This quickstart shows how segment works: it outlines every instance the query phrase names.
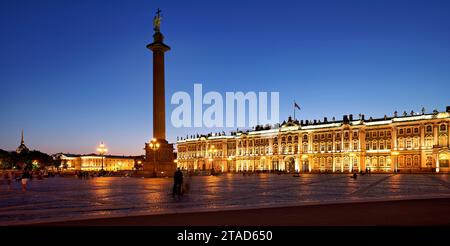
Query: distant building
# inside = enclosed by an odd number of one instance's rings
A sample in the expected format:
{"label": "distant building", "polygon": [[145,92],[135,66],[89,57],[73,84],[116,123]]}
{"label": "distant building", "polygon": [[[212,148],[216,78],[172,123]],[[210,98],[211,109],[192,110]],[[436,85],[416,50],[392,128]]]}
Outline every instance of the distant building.
{"label": "distant building", "polygon": [[142,156],[121,156],[107,155],[101,156],[96,154],[80,155],[68,154],[61,153],[54,155],[55,159],[61,160],[61,168],[69,170],[78,171],[80,170],[85,171],[100,171],[102,168],[102,158],[103,160],[103,169],[107,171],[117,171],[134,170],[136,163],[142,162]]}
{"label": "distant building", "polygon": [[27,146],[25,145],[24,138],[24,132],[22,128],[21,144],[20,144],[18,148],[17,146],[16,153],[18,153],[19,154],[23,152],[29,152],[29,150]]}
{"label": "distant building", "polygon": [[211,134],[184,139],[177,141],[177,166],[189,170],[210,170],[227,172],[246,171],[259,171],[312,172],[344,173],[365,171],[369,169],[373,172],[450,172],[449,160],[450,156],[450,106],[443,113],[435,110],[430,114],[426,114],[424,108],[421,113],[404,113],[400,116],[396,111],[392,117],[385,116],[378,119],[365,119],[363,114],[356,119],[351,115],[344,115],[343,119],[328,121],[327,117],[320,121],[297,121],[290,118],[279,127],[269,128],[257,127],[253,131],[237,132],[228,137],[223,134]]}

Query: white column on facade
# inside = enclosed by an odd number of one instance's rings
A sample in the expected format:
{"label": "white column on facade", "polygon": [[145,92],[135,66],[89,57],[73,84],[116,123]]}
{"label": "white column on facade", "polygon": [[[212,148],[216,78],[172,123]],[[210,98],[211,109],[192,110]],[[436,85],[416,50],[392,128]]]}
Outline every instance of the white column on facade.
{"label": "white column on facade", "polygon": [[447,132],[448,130],[447,137],[448,137],[447,142],[447,147],[450,147],[450,124],[447,124]]}
{"label": "white column on facade", "polygon": [[436,156],[436,173],[439,173],[440,166],[439,159],[439,153],[437,153]]}
{"label": "white column on facade", "polygon": [[311,157],[308,157],[308,167],[310,174],[312,172],[312,168],[311,161],[312,160]]}
{"label": "white column on facade", "polygon": [[336,161],[335,158],[336,149],[335,146],[335,133],[336,132],[332,131],[332,171],[334,174],[335,170]]}
{"label": "white column on facade", "polygon": [[353,159],[350,155],[349,157],[349,171],[352,172],[353,172]]}
{"label": "white column on facade", "polygon": [[353,151],[354,148],[353,143],[353,129],[351,128],[349,128],[349,147],[350,151]]}
{"label": "white column on facade", "polygon": [[437,125],[435,125],[433,126],[434,140],[434,145],[438,146],[437,145],[439,144],[438,139],[438,131],[439,129]]}
{"label": "white column on facade", "polygon": [[392,127],[391,138],[392,138],[391,142],[392,141],[391,145],[392,145],[391,147],[395,150],[399,149],[398,148],[397,143],[397,129],[394,125],[394,127]]}

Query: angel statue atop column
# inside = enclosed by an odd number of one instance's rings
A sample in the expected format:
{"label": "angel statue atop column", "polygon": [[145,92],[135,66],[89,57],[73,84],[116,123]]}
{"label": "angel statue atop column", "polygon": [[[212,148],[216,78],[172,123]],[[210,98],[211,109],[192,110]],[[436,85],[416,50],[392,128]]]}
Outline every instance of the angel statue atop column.
{"label": "angel statue atop column", "polygon": [[156,13],[158,14],[154,17],[153,21],[154,29],[154,31],[158,32],[160,31],[160,27],[162,16],[160,15],[161,11],[158,7],[158,9]]}

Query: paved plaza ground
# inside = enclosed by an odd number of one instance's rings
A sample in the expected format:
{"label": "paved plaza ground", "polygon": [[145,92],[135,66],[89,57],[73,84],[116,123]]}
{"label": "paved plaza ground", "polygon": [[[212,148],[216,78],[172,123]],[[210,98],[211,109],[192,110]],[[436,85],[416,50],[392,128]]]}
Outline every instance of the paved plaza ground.
{"label": "paved plaza ground", "polygon": [[171,197],[172,179],[168,178],[144,179],[145,178],[106,177],[83,180],[72,177],[59,177],[40,180],[34,180],[29,183],[29,190],[25,193],[21,192],[19,183],[14,183],[13,191],[8,191],[7,185],[0,185],[0,225],[14,225],[58,221],[156,214],[167,214],[209,211],[236,210],[254,208],[283,207],[304,205],[393,200],[404,200],[430,198],[450,198],[450,176],[445,174],[376,174],[360,176],[355,180],[344,174],[304,174],[299,176],[264,174],[248,176],[233,174],[225,174],[221,176],[199,176],[191,178],[191,191],[179,200]]}

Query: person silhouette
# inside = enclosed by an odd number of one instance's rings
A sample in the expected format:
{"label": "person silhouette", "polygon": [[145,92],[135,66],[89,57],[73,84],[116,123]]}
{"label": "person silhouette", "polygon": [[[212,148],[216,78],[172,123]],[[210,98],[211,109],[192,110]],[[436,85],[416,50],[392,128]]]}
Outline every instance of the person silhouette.
{"label": "person silhouette", "polygon": [[173,196],[177,195],[179,198],[181,195],[181,190],[183,183],[183,174],[180,169],[181,168],[177,168],[177,171],[175,171],[174,176],[174,177]]}

